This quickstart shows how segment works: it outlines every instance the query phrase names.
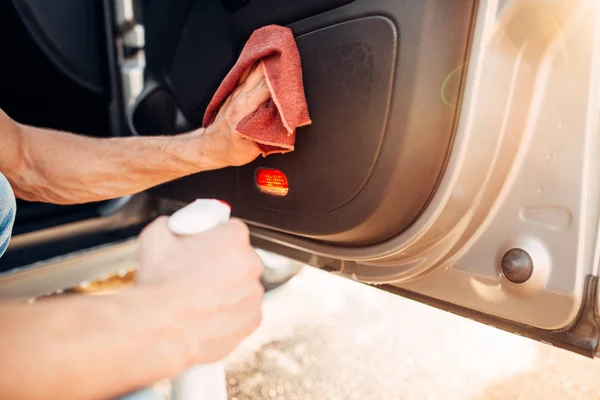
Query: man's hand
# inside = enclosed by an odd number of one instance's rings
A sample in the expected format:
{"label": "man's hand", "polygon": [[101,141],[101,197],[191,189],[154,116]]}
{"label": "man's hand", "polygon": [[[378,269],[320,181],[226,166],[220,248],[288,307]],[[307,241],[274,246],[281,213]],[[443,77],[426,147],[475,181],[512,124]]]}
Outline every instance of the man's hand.
{"label": "man's hand", "polygon": [[232,351],[239,342],[257,328],[261,320],[261,303],[264,292],[260,282],[263,261],[251,248],[247,226],[238,220],[227,221],[210,231],[187,237],[177,237],[168,230],[166,218],[160,218],[144,230],[140,238],[139,259],[140,264],[136,279],[138,285],[155,286],[168,304],[174,308],[179,324],[177,328],[185,332],[188,342],[183,344],[187,366],[220,360]]}
{"label": "man's hand", "polygon": [[220,167],[244,165],[254,160],[261,152],[254,142],[242,137],[236,130],[238,123],[248,115],[252,113],[263,103],[271,97],[262,69],[257,65],[248,71],[241,80],[239,85],[223,104],[213,123],[203,132],[206,138],[210,139],[207,148],[208,153]]}
{"label": "man's hand", "polygon": [[42,299],[31,304],[12,301],[0,301],[0,355],[0,399],[30,400],[63,398],[84,399],[112,398],[147,386],[161,379],[176,376],[192,365],[220,360],[230,352],[238,342],[252,332],[260,323],[263,292],[259,279],[262,269],[261,260],[251,247],[246,226],[235,220],[224,223],[212,230],[195,236],[176,237],[168,230],[166,218],[157,220],[144,231],[140,239],[138,286],[109,295],[101,296],[70,296]]}

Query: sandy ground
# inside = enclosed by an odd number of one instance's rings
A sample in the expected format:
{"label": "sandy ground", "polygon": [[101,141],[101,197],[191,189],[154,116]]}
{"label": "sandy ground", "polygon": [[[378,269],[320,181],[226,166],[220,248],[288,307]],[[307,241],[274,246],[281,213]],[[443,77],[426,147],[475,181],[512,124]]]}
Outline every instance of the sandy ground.
{"label": "sandy ground", "polygon": [[408,399],[596,399],[600,398],[600,360],[595,361],[516,336],[310,268],[306,268],[292,282],[268,296],[265,302],[263,323],[257,332],[240,346],[227,360],[230,400],[269,399],[283,400]]}

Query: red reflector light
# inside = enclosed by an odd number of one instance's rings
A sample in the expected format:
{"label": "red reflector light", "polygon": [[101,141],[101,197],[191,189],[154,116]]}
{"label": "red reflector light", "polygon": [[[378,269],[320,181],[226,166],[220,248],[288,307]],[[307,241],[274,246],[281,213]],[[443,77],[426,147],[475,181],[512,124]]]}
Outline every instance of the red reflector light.
{"label": "red reflector light", "polygon": [[258,169],[256,173],[256,183],[260,191],[267,194],[279,196],[283,196],[287,195],[288,191],[288,183],[287,179],[285,175],[282,171],[271,169]]}

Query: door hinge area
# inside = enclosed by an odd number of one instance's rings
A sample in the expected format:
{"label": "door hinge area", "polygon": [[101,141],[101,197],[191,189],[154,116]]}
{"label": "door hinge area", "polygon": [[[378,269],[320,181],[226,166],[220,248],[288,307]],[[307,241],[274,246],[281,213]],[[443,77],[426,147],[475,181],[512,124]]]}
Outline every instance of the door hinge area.
{"label": "door hinge area", "polygon": [[598,313],[598,300],[597,296],[598,288],[598,277],[592,275],[588,275],[585,280],[583,300],[578,314],[573,323],[564,329],[551,331],[547,331],[532,327],[525,326],[516,332],[548,344],[574,352],[590,358],[595,358],[598,354],[600,339],[600,317]]}
{"label": "door hinge area", "polygon": [[598,312],[598,277],[592,275],[588,275],[585,281],[584,296],[582,305],[579,313],[574,323],[569,327],[563,331],[556,331],[557,338],[566,345],[574,347],[574,351],[592,358],[600,356],[599,352],[600,332],[600,316]]}
{"label": "door hinge area", "polygon": [[470,319],[488,325],[560,348],[591,358],[600,357],[600,317],[598,311],[598,277],[589,274],[585,280],[584,296],[580,310],[573,323],[564,329],[556,330],[547,330],[511,321],[437,299],[426,296],[390,285],[379,286],[381,289],[403,296]]}
{"label": "door hinge area", "polygon": [[564,329],[552,331],[547,331],[532,327],[525,326],[518,332],[539,341],[592,358],[598,357],[598,350],[600,339],[600,318],[598,314],[598,300],[597,296],[598,286],[598,277],[592,275],[588,275],[585,280],[584,294],[582,303],[578,314],[573,323]]}

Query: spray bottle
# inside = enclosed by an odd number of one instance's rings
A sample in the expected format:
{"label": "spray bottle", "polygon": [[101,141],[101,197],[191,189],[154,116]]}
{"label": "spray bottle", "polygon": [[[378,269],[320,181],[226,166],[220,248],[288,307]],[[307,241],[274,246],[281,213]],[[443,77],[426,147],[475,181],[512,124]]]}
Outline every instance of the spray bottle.
{"label": "spray bottle", "polygon": [[[225,368],[222,362],[210,364],[198,365],[189,369],[173,380],[171,400],[227,400],[228,396],[227,391]],[[199,199],[176,212],[169,219],[168,226],[171,231],[178,235],[193,235],[213,228],[220,223],[227,221],[230,217],[231,209],[229,205],[221,201],[213,199]]]}

